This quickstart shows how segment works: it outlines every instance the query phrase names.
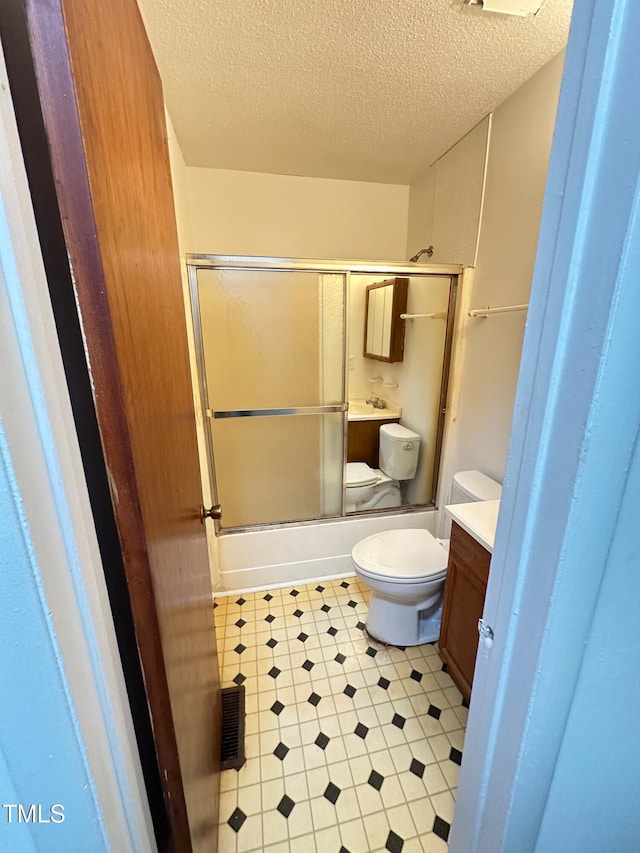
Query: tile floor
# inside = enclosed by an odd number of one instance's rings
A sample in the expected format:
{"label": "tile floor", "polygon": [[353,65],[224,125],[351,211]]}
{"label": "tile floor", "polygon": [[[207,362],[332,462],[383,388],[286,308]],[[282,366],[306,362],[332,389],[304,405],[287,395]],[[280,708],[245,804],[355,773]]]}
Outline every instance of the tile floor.
{"label": "tile floor", "polygon": [[442,853],[446,851],[467,718],[461,695],[443,668],[434,644],[405,648],[388,647],[369,639],[364,629],[369,591],[354,578],[217,599],[215,609],[223,687],[243,682],[246,690],[246,763],[241,769],[222,772],[219,853],[254,851],[310,853],[368,853],[374,851]]}

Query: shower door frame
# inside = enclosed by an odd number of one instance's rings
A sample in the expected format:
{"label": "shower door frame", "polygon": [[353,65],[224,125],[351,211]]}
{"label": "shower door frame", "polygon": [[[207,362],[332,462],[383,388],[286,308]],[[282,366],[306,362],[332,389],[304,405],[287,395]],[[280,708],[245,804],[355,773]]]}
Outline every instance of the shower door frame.
{"label": "shower door frame", "polygon": [[[299,409],[290,407],[277,413],[287,416],[308,413],[328,414],[332,412],[343,412],[343,481],[341,514],[301,520],[291,520],[222,528],[219,519],[214,519],[215,536],[252,531],[331,522],[365,516],[370,517],[382,516],[390,513],[403,514],[436,507],[434,501],[426,504],[412,504],[391,509],[366,511],[356,514],[346,514],[344,480],[347,455],[348,421],[348,367],[349,289],[351,274],[422,277],[446,276],[451,278],[445,337],[437,430],[434,451],[434,467],[431,494],[436,497],[440,469],[456,308],[457,290],[463,266],[454,264],[442,264],[416,265],[404,263],[309,259],[187,253],[185,257],[189,290],[200,399],[198,403],[201,414],[206,447],[208,473],[212,497],[219,502],[215,470],[213,440],[211,425],[212,411],[204,404],[209,402],[197,275],[199,269],[287,272],[310,272],[344,275],[344,283],[342,404]],[[268,410],[260,410],[263,415]],[[277,410],[269,410],[272,415]]]}

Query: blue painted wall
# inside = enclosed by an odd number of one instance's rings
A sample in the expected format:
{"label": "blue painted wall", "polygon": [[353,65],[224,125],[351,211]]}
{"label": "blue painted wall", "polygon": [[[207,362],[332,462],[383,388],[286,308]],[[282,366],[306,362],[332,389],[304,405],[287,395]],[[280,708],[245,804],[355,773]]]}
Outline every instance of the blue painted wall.
{"label": "blue painted wall", "polygon": [[[0,423],[0,575],[2,579],[0,598],[0,850],[10,853],[63,851],[67,853],[97,853],[108,849],[99,808],[85,762],[85,746],[80,736],[27,525],[4,432]],[[50,805],[64,805],[64,821],[59,823],[17,823],[17,809],[12,810],[13,822],[8,821],[9,810],[2,806],[14,803],[42,805],[42,820],[49,817]]]}

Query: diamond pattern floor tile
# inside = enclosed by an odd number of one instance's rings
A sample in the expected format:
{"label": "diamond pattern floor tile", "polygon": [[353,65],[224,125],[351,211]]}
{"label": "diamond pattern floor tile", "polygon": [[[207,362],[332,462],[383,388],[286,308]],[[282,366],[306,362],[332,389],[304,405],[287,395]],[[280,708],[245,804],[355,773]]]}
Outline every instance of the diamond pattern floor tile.
{"label": "diamond pattern floor tile", "polygon": [[219,853],[266,850],[281,853],[320,850],[324,853],[383,851],[445,850],[453,816],[455,792],[463,755],[467,708],[432,644],[402,649],[381,644],[366,635],[368,591],[356,577],[219,598],[214,602],[222,685],[245,684],[247,761],[242,769],[222,772]]}

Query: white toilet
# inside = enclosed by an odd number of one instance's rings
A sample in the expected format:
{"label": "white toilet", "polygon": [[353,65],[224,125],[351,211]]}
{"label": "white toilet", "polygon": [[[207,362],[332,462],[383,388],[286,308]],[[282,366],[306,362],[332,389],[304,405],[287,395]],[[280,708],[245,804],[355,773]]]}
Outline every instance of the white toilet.
{"label": "white toilet", "polygon": [[346,492],[345,512],[359,512],[365,510],[399,507],[402,503],[399,481],[412,479],[416,474],[420,443],[420,435],[399,424],[384,424],[379,431],[379,469],[371,468],[366,462],[349,462],[346,466],[345,488]]}
{"label": "white toilet", "polygon": [[[448,560],[448,551],[427,529],[395,529],[377,533],[358,542],[352,552],[352,561],[357,575],[372,591],[366,625],[368,633],[377,640],[399,646],[409,646],[435,641],[439,638],[443,592]],[[500,499],[502,486],[478,471],[465,471],[454,474],[451,495],[451,503]]]}

